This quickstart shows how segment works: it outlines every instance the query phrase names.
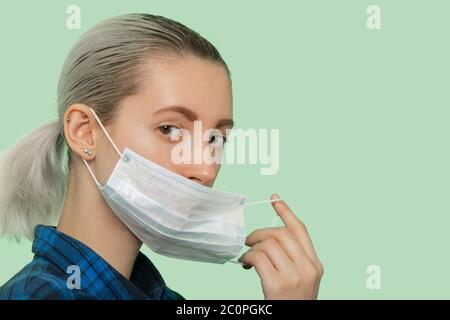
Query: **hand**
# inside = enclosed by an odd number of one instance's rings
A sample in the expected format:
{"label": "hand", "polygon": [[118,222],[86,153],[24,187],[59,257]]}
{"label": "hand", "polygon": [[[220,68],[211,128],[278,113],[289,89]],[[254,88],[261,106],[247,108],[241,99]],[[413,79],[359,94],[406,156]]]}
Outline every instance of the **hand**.
{"label": "hand", "polygon": [[[259,229],[247,236],[246,245],[252,247],[238,259],[244,264],[244,268],[249,269],[253,266],[260,277],[265,299],[317,299],[320,282],[323,272],[323,267],[316,254],[305,226],[290,209],[284,201],[279,201],[271,203],[275,210],[284,223],[284,227],[278,227]],[[271,199],[278,199],[278,195],[272,195]]]}

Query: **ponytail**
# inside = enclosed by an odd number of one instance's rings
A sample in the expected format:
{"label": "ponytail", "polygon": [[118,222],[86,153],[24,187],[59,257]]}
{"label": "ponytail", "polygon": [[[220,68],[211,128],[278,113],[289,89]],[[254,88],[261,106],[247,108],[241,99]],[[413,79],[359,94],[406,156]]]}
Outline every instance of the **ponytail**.
{"label": "ponytail", "polygon": [[59,121],[55,120],[33,131],[0,156],[0,236],[14,237],[17,241],[24,236],[32,241],[34,234],[34,227],[38,224],[49,224],[61,210],[66,190],[66,175],[67,169],[63,164],[64,137],[60,133]]}

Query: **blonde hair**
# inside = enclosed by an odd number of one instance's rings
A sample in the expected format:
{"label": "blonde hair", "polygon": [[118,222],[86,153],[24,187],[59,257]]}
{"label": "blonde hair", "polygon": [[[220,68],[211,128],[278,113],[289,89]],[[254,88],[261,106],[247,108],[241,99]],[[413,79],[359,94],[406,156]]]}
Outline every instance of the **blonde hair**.
{"label": "blonde hair", "polygon": [[122,99],[138,92],[141,79],[140,68],[147,58],[168,55],[194,55],[222,65],[231,80],[231,74],[225,62],[216,48],[198,33],[178,22],[161,16],[146,14],[125,14],[102,21],[83,34],[74,45],[64,62],[57,89],[58,119],[46,124],[30,133],[11,148],[0,156],[0,235],[7,235],[18,240],[23,236],[33,240],[34,228],[37,224],[47,224],[60,214],[67,190],[67,179],[72,159],[63,134],[63,117],[67,108],[74,103],[82,103],[92,107],[105,125],[114,119],[116,107]]}

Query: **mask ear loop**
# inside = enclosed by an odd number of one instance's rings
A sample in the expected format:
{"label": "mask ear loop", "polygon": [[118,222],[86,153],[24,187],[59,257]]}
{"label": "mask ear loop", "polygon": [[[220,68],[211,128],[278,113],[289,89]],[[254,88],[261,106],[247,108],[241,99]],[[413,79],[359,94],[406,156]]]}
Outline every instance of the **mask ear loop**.
{"label": "mask ear loop", "polygon": [[94,117],[104,133],[109,141],[112,145],[119,156],[120,157],[122,157],[122,154],[114,143],[112,139],[105,128],[94,110],[90,107],[89,109],[90,109]]}
{"label": "mask ear loop", "polygon": [[[276,202],[284,200],[280,198],[277,199],[265,200],[246,202],[244,202],[243,205],[250,205],[266,203],[269,203]],[[229,260],[225,262],[235,263],[234,264],[244,265],[245,264],[236,260]],[[271,222],[270,226],[271,228],[274,224],[278,215],[275,214]]]}
{"label": "mask ear loop", "polygon": [[278,198],[276,199],[266,200],[254,201],[248,202],[244,202],[243,206],[244,205],[251,205],[264,203],[268,203],[273,202],[281,201],[284,199]]}
{"label": "mask ear loop", "polygon": [[[122,155],[122,154],[114,143],[110,136],[105,128],[94,110],[90,106],[89,108],[95,119],[99,125],[109,141],[121,159]],[[102,188],[102,186],[97,179],[94,174],[92,170],[85,159],[83,158],[82,158],[90,174],[99,188]]]}
{"label": "mask ear loop", "polygon": [[[276,199],[268,200],[254,201],[245,203],[242,205],[250,205],[266,203],[269,203],[276,202],[284,200],[280,198]],[[273,227],[274,224],[278,215],[275,214],[272,219],[270,226],[271,227]]]}

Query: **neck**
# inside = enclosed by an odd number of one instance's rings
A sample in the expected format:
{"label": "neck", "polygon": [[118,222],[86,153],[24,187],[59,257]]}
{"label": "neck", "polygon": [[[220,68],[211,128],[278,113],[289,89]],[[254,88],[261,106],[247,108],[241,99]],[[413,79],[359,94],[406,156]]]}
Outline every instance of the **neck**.
{"label": "neck", "polygon": [[[126,278],[129,279],[131,274],[136,257],[142,243],[121,221],[108,206],[100,192],[90,176],[86,176],[86,170],[80,170],[77,173],[70,176],[69,181],[67,194],[58,224],[57,229],[62,232],[80,241],[89,247],[104,259],[114,268]],[[75,184],[75,175],[79,178]]]}

